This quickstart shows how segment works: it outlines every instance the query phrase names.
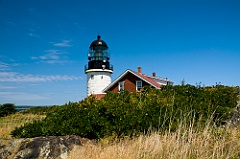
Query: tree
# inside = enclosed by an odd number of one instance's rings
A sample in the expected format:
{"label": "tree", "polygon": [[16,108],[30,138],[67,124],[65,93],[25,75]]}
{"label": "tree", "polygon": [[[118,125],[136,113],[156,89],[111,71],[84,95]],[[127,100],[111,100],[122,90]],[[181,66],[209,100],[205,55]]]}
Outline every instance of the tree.
{"label": "tree", "polygon": [[12,114],[16,113],[17,111],[15,104],[10,103],[6,103],[1,105],[0,106],[0,117],[2,117]]}

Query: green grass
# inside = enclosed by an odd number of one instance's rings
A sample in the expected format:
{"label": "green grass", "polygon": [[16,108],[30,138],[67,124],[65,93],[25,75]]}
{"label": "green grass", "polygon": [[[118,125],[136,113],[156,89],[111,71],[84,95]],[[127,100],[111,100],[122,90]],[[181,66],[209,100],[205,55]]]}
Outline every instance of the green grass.
{"label": "green grass", "polygon": [[10,115],[5,117],[1,117],[0,120],[0,138],[5,138],[10,139],[12,138],[10,134],[12,130],[13,130],[17,127],[18,127],[27,123],[30,123],[34,121],[35,120],[40,120],[46,117],[45,116],[45,115],[27,114],[23,114],[20,112],[18,112],[18,113]]}

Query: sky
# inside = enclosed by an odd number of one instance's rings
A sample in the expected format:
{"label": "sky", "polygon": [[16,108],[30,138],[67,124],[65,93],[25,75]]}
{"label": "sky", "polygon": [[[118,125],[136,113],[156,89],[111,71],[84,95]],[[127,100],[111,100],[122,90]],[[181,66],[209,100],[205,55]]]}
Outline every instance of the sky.
{"label": "sky", "polygon": [[215,83],[231,86],[240,86],[240,0],[100,0],[93,0],[89,1],[79,0],[0,0],[0,104],[7,103],[13,103],[17,105],[30,105],[34,106],[53,105],[62,105],[69,102],[76,102],[86,98],[86,75],[83,68],[88,62],[87,56],[91,42],[97,39],[98,33],[107,44],[111,54],[110,63],[114,66],[113,80],[128,69],[136,70],[141,65],[143,74],[150,75],[155,72],[158,77],[168,78],[173,81],[176,86],[184,80],[187,84],[209,86],[217,84]]}

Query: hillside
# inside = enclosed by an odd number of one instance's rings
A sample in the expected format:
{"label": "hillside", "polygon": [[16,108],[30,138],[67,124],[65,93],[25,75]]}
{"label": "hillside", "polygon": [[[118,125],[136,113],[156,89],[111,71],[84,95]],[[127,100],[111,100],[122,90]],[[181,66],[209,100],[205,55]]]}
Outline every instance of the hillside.
{"label": "hillside", "polygon": [[[19,154],[36,158],[57,158],[55,157],[66,158],[136,158],[240,158],[240,135],[238,127],[240,117],[239,104],[237,107],[238,93],[235,88],[222,86],[203,89],[187,85],[185,86],[164,87],[160,90],[147,88],[137,93],[131,93],[124,91],[117,94],[109,93],[101,100],[96,100],[93,96],[82,101],[74,103],[70,102],[60,107],[55,106],[51,107],[40,107],[26,110],[0,119],[0,126],[1,130],[0,134],[2,151],[0,153],[2,159],[7,153],[16,158]],[[33,151],[34,146],[36,148],[34,153]],[[15,139],[11,137],[20,138]]]}

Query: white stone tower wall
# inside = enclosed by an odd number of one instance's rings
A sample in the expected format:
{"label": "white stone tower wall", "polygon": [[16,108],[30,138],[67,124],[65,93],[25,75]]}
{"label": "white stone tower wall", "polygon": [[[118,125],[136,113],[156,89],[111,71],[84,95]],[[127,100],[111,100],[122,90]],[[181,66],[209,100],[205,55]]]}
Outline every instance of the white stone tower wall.
{"label": "white stone tower wall", "polygon": [[87,76],[87,94],[88,96],[92,94],[103,94],[103,89],[105,89],[111,82],[111,75],[112,73],[106,70],[107,71],[101,70],[100,72],[96,72],[96,70],[92,70],[88,72],[86,72]]}

